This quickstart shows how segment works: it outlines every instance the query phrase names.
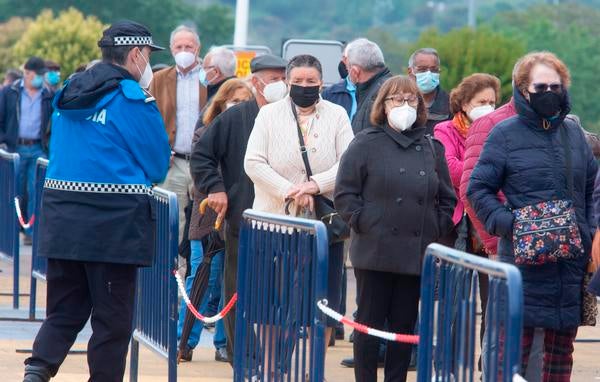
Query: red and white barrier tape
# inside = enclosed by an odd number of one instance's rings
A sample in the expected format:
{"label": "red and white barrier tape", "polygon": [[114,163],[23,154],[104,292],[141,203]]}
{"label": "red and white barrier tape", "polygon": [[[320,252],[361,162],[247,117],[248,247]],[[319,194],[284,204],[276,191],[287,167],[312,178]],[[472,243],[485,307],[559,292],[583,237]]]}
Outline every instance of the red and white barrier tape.
{"label": "red and white barrier tape", "polygon": [[337,321],[349,326],[362,333],[381,338],[390,341],[414,344],[418,344],[419,340],[419,335],[410,335],[387,332],[371,328],[351,320],[334,311],[327,306],[327,300],[325,299],[317,302],[317,305],[323,313]]}
{"label": "red and white barrier tape", "polygon": [[237,293],[234,294],[231,299],[223,309],[222,311],[211,317],[206,317],[199,313],[195,307],[193,306],[185,289],[184,283],[182,279],[177,270],[174,270],[173,273],[176,279],[178,287],[183,299],[185,302],[187,307],[197,319],[205,323],[214,323],[220,320],[226,316],[236,303],[237,299]]}
{"label": "red and white barrier tape", "polygon": [[35,214],[32,214],[31,218],[30,218],[29,222],[25,223],[24,218],[23,218],[18,197],[15,197],[14,201],[15,205],[15,208],[19,223],[23,229],[28,229],[32,227],[34,223],[35,219]]}

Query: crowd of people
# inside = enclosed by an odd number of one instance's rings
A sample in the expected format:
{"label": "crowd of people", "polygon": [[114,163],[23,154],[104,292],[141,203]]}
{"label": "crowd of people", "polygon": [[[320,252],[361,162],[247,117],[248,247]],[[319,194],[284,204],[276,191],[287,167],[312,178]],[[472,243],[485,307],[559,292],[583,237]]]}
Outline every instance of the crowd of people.
{"label": "crowd of people", "polygon": [[[201,40],[194,28],[179,26],[171,34],[169,45],[175,66],[150,67],[150,53],[159,49],[147,27],[125,20],[109,26],[98,43],[103,58],[85,65],[60,86],[60,65],[32,56],[21,69],[8,71],[0,96],[0,146],[21,156],[22,210],[32,214],[34,169],[36,158],[50,156],[41,212],[40,255],[48,257],[48,311],[25,367],[26,382],[47,381],[55,375],[79,332],[91,314],[93,334],[87,351],[91,380],[121,381],[129,342],[137,267],[151,265],[154,210],[149,194],[153,184],[174,192],[179,203],[180,253],[186,260],[186,288],[189,294],[196,271],[207,255],[212,256],[210,281],[198,311],[208,316],[217,313],[236,291],[239,232],[244,209],[319,219],[317,206],[323,203],[336,211],[350,229],[350,237],[337,237],[329,243],[327,297],[331,308],[345,315],[348,254],[356,280],[356,321],[370,327],[400,333],[414,333],[418,317],[421,267],[425,248],[434,241],[484,257],[517,265],[523,278],[524,316],[522,371],[528,381],[570,381],[573,362],[573,343],[582,320],[584,291],[600,294],[599,278],[588,279],[600,264],[600,182],[596,183],[599,137],[585,131],[569,107],[570,70],[551,52],[531,52],[515,63],[512,76],[513,94],[503,106],[500,81],[493,73],[473,73],[448,92],[440,86],[441,58],[435,49],[424,47],[410,55],[406,74],[387,66],[380,46],[362,37],[347,43],[338,67],[342,81],[325,88],[321,62],[307,53],[288,60],[267,53],[251,60],[249,78],[236,78],[236,56],[232,50],[215,46],[201,59]],[[359,332],[353,334],[353,357],[342,364],[354,367],[356,381],[377,381],[377,365],[384,364],[385,381],[405,381],[415,358],[411,345],[383,341]],[[233,362],[235,311],[215,325],[215,361]],[[204,326],[197,320],[179,358],[190,362]],[[482,308],[481,339],[485,330],[487,277],[478,278]],[[326,334],[328,344],[345,336],[337,321],[328,320]],[[178,332],[181,337],[186,307],[182,302]],[[205,199],[210,209],[202,215],[198,208]]]}

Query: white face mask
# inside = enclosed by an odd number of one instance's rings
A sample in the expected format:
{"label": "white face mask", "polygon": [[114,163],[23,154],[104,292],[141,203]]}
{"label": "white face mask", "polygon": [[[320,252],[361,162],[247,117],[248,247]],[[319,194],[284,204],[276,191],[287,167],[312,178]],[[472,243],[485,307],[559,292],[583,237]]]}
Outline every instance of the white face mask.
{"label": "white face mask", "polygon": [[467,115],[471,121],[475,121],[475,120],[492,112],[495,110],[494,106],[488,105],[482,105],[484,106],[479,106],[472,109]]}
{"label": "white face mask", "polygon": [[[142,57],[146,63],[146,65],[144,71],[142,72],[136,62],[136,66],[141,76],[139,80],[138,81],[139,85],[144,89],[148,89],[153,78],[153,73],[150,65],[142,54]],[[141,55],[141,50],[140,53]]]}
{"label": "white face mask", "polygon": [[272,103],[278,101],[282,99],[287,95],[288,91],[286,84],[282,81],[277,81],[277,82],[266,84],[262,92],[265,99],[268,103]]}
{"label": "white face mask", "polygon": [[408,129],[413,125],[416,120],[417,116],[417,110],[413,107],[406,104],[400,107],[395,107],[390,110],[387,117],[389,125],[394,129],[398,131],[404,131]]}
{"label": "white face mask", "polygon": [[196,60],[196,55],[190,52],[184,51],[180,51],[182,52],[177,53],[174,58],[177,65],[178,66],[183,69],[186,69],[192,65],[193,65]]}

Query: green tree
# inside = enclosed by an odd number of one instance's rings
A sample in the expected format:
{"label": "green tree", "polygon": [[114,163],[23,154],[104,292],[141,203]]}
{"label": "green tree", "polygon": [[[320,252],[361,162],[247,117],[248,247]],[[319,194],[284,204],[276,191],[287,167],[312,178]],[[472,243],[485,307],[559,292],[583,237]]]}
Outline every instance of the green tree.
{"label": "green tree", "polygon": [[417,41],[412,47],[411,51],[424,47],[432,47],[438,50],[441,60],[441,79],[442,87],[449,90],[456,86],[465,77],[476,72],[494,74],[501,80],[503,100],[507,100],[512,95],[511,84],[512,70],[515,62],[525,51],[524,43],[515,38],[507,37],[495,32],[488,28],[481,28],[474,30],[467,28],[453,30],[446,34],[440,34],[437,30],[433,29],[423,32]]}
{"label": "green tree", "polygon": [[[203,42],[203,51],[213,45],[232,43],[234,22],[232,8],[228,5],[213,4],[205,6],[199,6],[187,0],[105,0],[101,1],[75,0],[67,2],[60,0],[0,0],[0,21],[9,15],[36,17],[44,9],[49,9],[57,13],[71,6],[79,10],[86,15],[93,15],[107,25],[119,20],[128,19],[142,23],[150,29],[156,42],[166,47],[169,45],[170,32],[181,23],[192,24],[196,26]],[[153,54],[152,62],[173,62],[168,51]],[[96,39],[100,38],[99,34]]]}
{"label": "green tree", "polygon": [[528,51],[548,50],[553,52],[567,64],[570,69],[572,77],[572,85],[570,91],[572,106],[572,112],[580,116],[584,127],[600,133],[600,110],[597,106],[597,101],[600,97],[600,88],[595,85],[598,79],[598,69],[600,65],[600,43],[598,39],[600,32],[600,12],[589,7],[575,4],[566,4],[559,6],[541,6],[528,9],[524,11],[510,12],[499,15],[490,22],[490,27],[510,37],[522,40]]}
{"label": "green tree", "polygon": [[85,17],[81,12],[73,8],[60,12],[56,18],[51,10],[42,11],[14,46],[14,54],[23,62],[27,57],[35,55],[61,63],[61,72],[65,76],[73,72],[76,67],[99,57],[100,52],[97,43],[105,26],[94,16]]}
{"label": "green tree", "polygon": [[7,69],[18,67],[22,62],[14,55],[13,48],[14,45],[27,29],[32,19],[16,17],[13,17],[4,23],[0,24],[0,76],[3,76]]}

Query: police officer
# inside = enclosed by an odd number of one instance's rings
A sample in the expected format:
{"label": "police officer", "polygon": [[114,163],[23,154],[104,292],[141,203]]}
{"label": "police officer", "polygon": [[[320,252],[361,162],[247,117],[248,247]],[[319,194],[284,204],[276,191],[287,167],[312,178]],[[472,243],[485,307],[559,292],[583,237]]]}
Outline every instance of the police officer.
{"label": "police officer", "polygon": [[42,199],[39,251],[40,255],[48,258],[47,279],[47,316],[34,342],[32,356],[25,361],[25,382],[47,381],[56,374],[78,334],[90,317],[93,333],[88,344],[88,361],[91,381],[113,382],[123,380],[128,345],[131,335],[137,267],[153,265],[154,216],[150,191],[151,184],[163,181],[169,165],[170,148],[162,119],[153,99],[142,88],[147,88],[152,78],[149,56],[152,51],[162,49],[154,44],[149,30],[141,24],[123,20],[106,29],[98,44],[102,52],[102,62],[74,76],[54,100],[53,131],[50,144],[52,148]]}

